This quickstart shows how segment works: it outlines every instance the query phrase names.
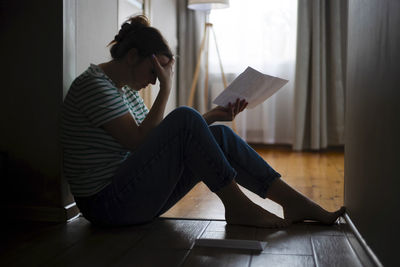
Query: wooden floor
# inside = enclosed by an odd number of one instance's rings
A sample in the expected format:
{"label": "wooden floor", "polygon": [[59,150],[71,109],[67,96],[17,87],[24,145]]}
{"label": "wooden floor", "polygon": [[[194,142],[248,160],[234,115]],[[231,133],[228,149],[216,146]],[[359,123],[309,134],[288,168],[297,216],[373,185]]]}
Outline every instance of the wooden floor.
{"label": "wooden floor", "polygon": [[[254,267],[261,266],[353,266],[373,266],[359,245],[354,243],[355,238],[343,223],[328,227],[310,223],[298,224],[282,230],[265,229],[236,226],[227,226],[224,221],[159,219],[149,224],[138,226],[105,229],[92,226],[88,221],[81,217],[68,223],[52,225],[48,224],[18,223],[2,225],[0,233],[2,242],[0,253],[0,266],[132,266],[167,267],[182,266],[190,267],[201,266],[213,267],[226,266]],[[247,250],[235,249],[209,248],[193,246],[196,238],[202,238],[255,240],[266,241],[267,245],[261,253]]]}
{"label": "wooden floor", "polygon": [[[279,230],[232,226],[227,226],[224,220],[214,220],[223,217],[223,208],[219,201],[204,185],[200,184],[175,207],[163,216],[182,218],[180,219],[160,218],[146,225],[108,229],[95,227],[82,217],[67,223],[57,224],[24,222],[12,223],[3,220],[0,230],[1,241],[0,258],[0,266],[156,266],[185,266],[189,267],[202,266],[212,267],[227,266],[244,266],[248,267],[269,266],[373,266],[360,245],[343,220],[333,226],[324,226],[313,223],[296,224],[288,228]],[[296,188],[328,209],[333,210],[343,204],[343,152],[315,153],[294,153],[286,149],[268,149],[257,147],[258,151],[276,170],[280,172],[285,180]],[[260,253],[246,250],[196,247],[194,243],[196,238],[233,239],[258,240],[267,242],[266,248]],[[279,206],[246,192],[259,204],[279,214]],[[186,218],[207,218],[205,219],[181,219]]]}
{"label": "wooden floor", "polygon": [[[282,179],[293,187],[325,208],[331,211],[338,209],[343,205],[344,183],[344,152],[340,149],[317,153],[318,152],[294,152],[290,148],[253,145],[253,147],[274,169],[282,175]],[[165,217],[184,218],[224,219],[224,207],[216,195],[210,191],[203,183],[199,183],[193,190],[171,209],[163,215]],[[271,201],[262,199],[248,190],[242,188],[245,193],[255,202],[266,209],[280,216],[284,215],[282,209],[278,204]]]}

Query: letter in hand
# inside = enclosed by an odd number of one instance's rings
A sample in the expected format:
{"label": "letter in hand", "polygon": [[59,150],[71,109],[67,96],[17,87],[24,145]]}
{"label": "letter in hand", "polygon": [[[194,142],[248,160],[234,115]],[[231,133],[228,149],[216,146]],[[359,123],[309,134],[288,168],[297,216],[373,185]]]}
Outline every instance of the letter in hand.
{"label": "letter in hand", "polygon": [[215,121],[233,121],[237,114],[238,114],[244,110],[247,107],[248,103],[245,99],[240,99],[238,98],[234,104],[233,102],[233,104],[229,102],[228,107],[226,107],[218,106],[209,111],[215,119]]}

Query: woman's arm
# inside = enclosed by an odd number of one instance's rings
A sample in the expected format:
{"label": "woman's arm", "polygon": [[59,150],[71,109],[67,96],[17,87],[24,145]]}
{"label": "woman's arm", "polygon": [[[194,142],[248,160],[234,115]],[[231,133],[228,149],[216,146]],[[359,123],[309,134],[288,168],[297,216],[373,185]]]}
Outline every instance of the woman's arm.
{"label": "woman's arm", "polygon": [[218,106],[212,109],[204,114],[203,117],[207,123],[209,125],[217,121],[233,121],[237,114],[238,114],[244,110],[247,107],[248,103],[243,99],[241,100],[239,99],[238,98],[234,104],[229,103],[228,107],[224,107]]}
{"label": "woman's arm", "polygon": [[155,71],[160,82],[160,89],[155,101],[146,117],[139,126],[129,112],[124,115],[108,122],[103,125],[103,128],[108,132],[122,145],[130,150],[134,150],[138,145],[142,143],[149,133],[154,128],[162,121],[170,92],[172,83],[172,67],[174,63],[174,58],[165,66],[161,66],[156,57],[153,57],[153,62]]}

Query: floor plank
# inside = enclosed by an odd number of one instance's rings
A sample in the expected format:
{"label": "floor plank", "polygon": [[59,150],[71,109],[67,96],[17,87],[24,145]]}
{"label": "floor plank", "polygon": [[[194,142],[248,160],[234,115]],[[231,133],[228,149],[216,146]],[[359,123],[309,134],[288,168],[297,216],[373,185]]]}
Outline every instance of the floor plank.
{"label": "floor plank", "polygon": [[311,238],[306,226],[307,225],[301,224],[297,224],[288,228],[280,230],[272,229],[266,229],[258,228],[256,234],[256,239],[262,241],[266,241],[267,245],[262,253],[277,254],[305,255],[313,256],[313,251],[311,245]]}
{"label": "floor plank", "polygon": [[361,262],[364,267],[372,267],[376,266],[371,259],[355,236],[351,234],[352,235],[347,235],[348,240],[356,254],[357,254],[358,258]]}
{"label": "floor plank", "polygon": [[160,249],[164,248],[173,249],[191,249],[194,243],[195,239],[199,238],[206,228],[210,222],[208,221],[180,220],[159,220],[154,226],[151,231],[146,234],[140,242],[136,245],[143,248],[154,249]]}
{"label": "floor plank", "polygon": [[318,267],[343,266],[350,266],[352,267],[363,266],[359,260],[356,255],[345,236],[312,236],[311,239],[315,257],[316,264]]}
{"label": "floor plank", "polygon": [[195,239],[199,237],[210,221],[167,220],[161,219],[147,225],[115,228],[97,228],[93,234],[85,238],[48,263],[48,266],[126,266],[134,262],[138,266],[159,266],[161,262],[167,266],[176,266],[182,263],[188,251],[192,246]]}
{"label": "floor plank", "polygon": [[190,250],[184,249],[152,249],[137,247],[128,251],[122,256],[118,259],[116,259],[112,266],[115,267],[133,266],[144,267],[153,266],[162,267],[181,266],[187,255],[188,255]]}
{"label": "floor plank", "polygon": [[315,266],[314,260],[312,256],[302,255],[290,255],[270,254],[266,254],[262,254],[253,256],[251,262],[251,267],[307,267],[311,267]]}
{"label": "floor plank", "polygon": [[182,266],[187,267],[202,267],[206,266],[221,267],[238,267],[249,266],[252,254],[251,251],[232,249],[208,248],[199,247],[195,247],[190,253]]}
{"label": "floor plank", "polygon": [[336,223],[332,225],[324,225],[319,223],[313,222],[308,222],[307,224],[307,228],[311,235],[314,236],[322,235],[325,236],[344,236],[346,231],[344,226],[342,224]]}
{"label": "floor plank", "polygon": [[[99,228],[92,225],[82,217],[69,223],[40,227],[25,225],[27,229],[21,229],[29,238],[25,239],[15,231],[15,236],[20,238],[20,243],[14,241],[14,246],[6,248],[6,253],[2,253],[0,259],[0,266],[214,266],[247,266],[251,267],[266,266],[373,266],[367,257],[360,261],[362,247],[358,244],[356,239],[352,240],[352,246],[358,248],[355,253],[347,240],[354,235],[348,232],[348,225],[340,224],[326,226],[315,223],[303,223],[293,225],[286,229],[279,230],[227,225],[225,221],[158,219],[148,224],[137,226],[114,228]],[[260,253],[247,250],[197,247],[193,247],[195,239],[200,237],[207,238],[256,240],[267,241],[267,247]],[[12,240],[12,234],[8,234],[8,240]],[[0,231],[5,232],[5,228]]]}
{"label": "floor plank", "polygon": [[44,231],[40,231],[32,233],[32,238],[21,242],[15,245],[10,244],[10,245],[1,257],[0,264],[2,266],[32,266],[32,262],[36,265],[41,265],[47,262],[57,255],[61,254],[64,251],[86,237],[92,234],[93,230],[89,222],[84,219],[77,220],[67,223],[50,226]]}
{"label": "floor plank", "polygon": [[3,220],[0,226],[0,234],[2,242],[0,244],[0,259],[11,250],[17,247],[20,247],[21,244],[27,244],[31,240],[53,227],[59,227],[59,224],[38,222],[18,221],[14,222]]}
{"label": "floor plank", "polygon": [[148,229],[134,226],[133,227],[111,228],[98,229],[90,235],[80,241],[65,251],[61,254],[54,257],[52,261],[49,262],[45,265],[52,266],[110,266],[128,250],[137,243],[140,238],[144,236]]}

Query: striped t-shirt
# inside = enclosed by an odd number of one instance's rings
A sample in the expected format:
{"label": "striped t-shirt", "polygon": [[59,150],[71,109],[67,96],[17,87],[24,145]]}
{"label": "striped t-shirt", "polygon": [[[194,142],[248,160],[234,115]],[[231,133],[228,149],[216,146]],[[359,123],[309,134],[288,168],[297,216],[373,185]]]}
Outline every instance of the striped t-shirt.
{"label": "striped t-shirt", "polygon": [[101,127],[104,123],[130,112],[138,124],[142,122],[147,114],[148,110],[138,92],[125,87],[120,91],[98,66],[92,64],[87,70],[74,80],[64,101],[63,110],[63,126],[62,139],[64,158],[64,172],[73,195],[79,197],[91,196],[98,192],[111,183],[112,178],[119,166],[129,155],[129,150],[123,147],[109,134]]}

